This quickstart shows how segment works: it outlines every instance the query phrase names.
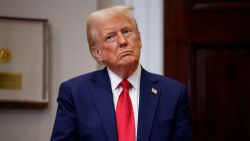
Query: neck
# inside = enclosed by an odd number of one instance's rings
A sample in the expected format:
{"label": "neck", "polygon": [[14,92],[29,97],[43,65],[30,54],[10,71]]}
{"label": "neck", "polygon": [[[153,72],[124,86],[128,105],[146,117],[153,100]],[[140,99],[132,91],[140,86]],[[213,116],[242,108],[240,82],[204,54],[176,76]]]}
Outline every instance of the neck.
{"label": "neck", "polygon": [[135,67],[130,67],[122,68],[118,68],[114,69],[110,68],[109,69],[123,79],[126,79],[132,75],[135,71],[139,65],[138,63]]}

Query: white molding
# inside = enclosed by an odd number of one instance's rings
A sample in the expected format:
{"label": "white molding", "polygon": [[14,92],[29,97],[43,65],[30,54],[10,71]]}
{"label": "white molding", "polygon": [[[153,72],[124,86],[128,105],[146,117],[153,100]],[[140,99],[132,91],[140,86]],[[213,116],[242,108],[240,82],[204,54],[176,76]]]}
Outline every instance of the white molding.
{"label": "white molding", "polygon": [[143,49],[142,47],[141,58],[140,60],[143,67],[149,71],[159,74],[163,74],[163,21],[163,0],[146,0],[143,2],[140,0],[124,0],[124,4],[132,4],[135,8],[135,14],[141,34]]}

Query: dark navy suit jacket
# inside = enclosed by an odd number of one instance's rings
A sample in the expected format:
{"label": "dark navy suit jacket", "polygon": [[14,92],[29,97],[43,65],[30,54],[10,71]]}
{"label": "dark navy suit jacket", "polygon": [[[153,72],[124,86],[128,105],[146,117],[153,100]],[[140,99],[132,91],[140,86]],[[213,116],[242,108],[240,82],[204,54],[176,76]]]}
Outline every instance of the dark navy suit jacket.
{"label": "dark navy suit jacket", "polygon": [[[116,125],[115,112],[110,81],[106,67],[105,69],[80,76],[72,79],[61,84],[57,101],[58,101],[58,107],[53,132],[51,137],[51,141],[118,141]],[[186,87],[177,81],[158,75],[147,72],[142,68],[141,75],[138,126],[137,141],[192,141],[190,115],[188,104],[188,97]]]}

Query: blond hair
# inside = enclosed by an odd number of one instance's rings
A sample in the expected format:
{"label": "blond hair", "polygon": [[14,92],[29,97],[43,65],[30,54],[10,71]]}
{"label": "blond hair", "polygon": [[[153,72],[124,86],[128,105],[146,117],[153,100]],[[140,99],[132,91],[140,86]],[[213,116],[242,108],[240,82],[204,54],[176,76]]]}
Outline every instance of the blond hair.
{"label": "blond hair", "polygon": [[95,22],[99,21],[103,19],[107,16],[111,16],[119,14],[124,15],[132,19],[135,23],[136,28],[138,31],[137,26],[137,24],[134,17],[133,13],[134,9],[134,7],[130,5],[118,5],[120,6],[116,6],[108,8],[107,8],[93,12],[94,13],[90,14],[87,20],[87,38],[89,46],[90,47],[94,45],[95,43],[95,39],[97,32],[97,31],[96,27]]}

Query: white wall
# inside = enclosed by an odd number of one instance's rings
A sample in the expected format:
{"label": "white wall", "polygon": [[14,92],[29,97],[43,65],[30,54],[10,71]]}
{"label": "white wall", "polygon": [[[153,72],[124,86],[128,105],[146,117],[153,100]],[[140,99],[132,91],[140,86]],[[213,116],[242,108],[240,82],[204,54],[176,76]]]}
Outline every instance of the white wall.
{"label": "white wall", "polygon": [[135,14],[141,34],[143,49],[142,47],[141,62],[142,66],[147,70],[151,72],[159,74],[163,74],[163,0],[144,0],[143,2],[140,0],[125,0],[127,4],[128,3],[134,5],[135,9]]}
{"label": "white wall", "polygon": [[143,48],[142,51],[141,62],[146,69],[152,72],[162,74],[163,72],[163,68],[162,27],[162,0],[156,0],[152,1],[148,0],[143,1],[137,0],[0,0],[0,16],[6,16],[49,19],[52,34],[51,39],[51,88],[51,97],[49,107],[43,110],[0,110],[0,141],[48,141],[51,134],[57,106],[56,100],[58,93],[58,87],[61,82],[77,75],[95,70],[97,66],[95,62],[90,55],[87,46],[85,31],[85,22],[88,15],[97,9],[107,7],[113,5],[125,3],[134,5],[136,9],[135,13],[137,18],[142,37]]}
{"label": "white wall", "polygon": [[98,9],[101,9],[109,7],[114,5],[118,5],[125,4],[124,1],[125,0],[100,0],[96,1],[98,2]]}
{"label": "white wall", "polygon": [[59,84],[63,81],[77,75],[91,71],[96,69],[96,64],[90,55],[88,50],[85,33],[85,20],[89,14],[97,9],[97,0],[22,0],[0,0],[0,16],[26,17],[29,18],[41,18],[48,19],[51,27],[51,34],[52,32],[51,41],[52,41],[51,46],[51,98],[49,107],[43,110],[0,110],[0,141],[48,141],[50,137],[55,115],[57,105],[56,100]]}

